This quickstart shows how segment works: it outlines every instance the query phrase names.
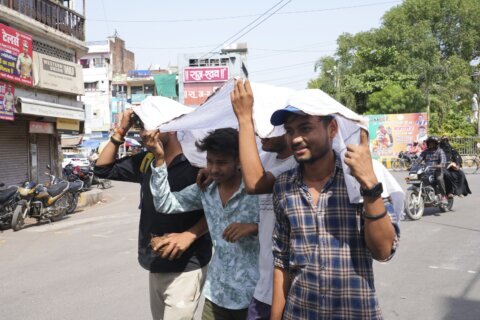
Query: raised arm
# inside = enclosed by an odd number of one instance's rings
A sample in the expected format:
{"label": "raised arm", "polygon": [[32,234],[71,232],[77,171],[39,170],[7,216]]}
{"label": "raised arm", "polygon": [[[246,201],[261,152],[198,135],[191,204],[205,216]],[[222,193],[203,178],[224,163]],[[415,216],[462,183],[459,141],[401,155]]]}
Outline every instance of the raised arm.
{"label": "raised arm", "polygon": [[233,108],[239,124],[239,138],[240,160],[243,179],[247,193],[252,194],[260,194],[271,193],[275,182],[275,178],[270,172],[266,172],[263,167],[258,152],[255,136],[253,121],[253,93],[249,81],[235,80],[235,88],[230,95]]}

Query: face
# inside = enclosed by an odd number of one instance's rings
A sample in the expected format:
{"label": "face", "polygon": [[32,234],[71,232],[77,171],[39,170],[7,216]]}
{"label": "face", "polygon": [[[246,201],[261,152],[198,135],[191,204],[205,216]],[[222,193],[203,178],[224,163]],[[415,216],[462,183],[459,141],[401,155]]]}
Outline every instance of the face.
{"label": "face", "polygon": [[24,54],[27,54],[28,52],[28,47],[29,46],[25,45],[24,44],[23,49]]}
{"label": "face", "polygon": [[335,120],[333,120],[328,124],[320,120],[320,117],[316,116],[302,115],[291,115],[287,120],[284,126],[286,131],[286,137],[288,145],[290,146],[297,162],[302,163],[312,163],[323,158],[332,151],[332,141],[338,131],[338,126]]}
{"label": "face", "polygon": [[437,143],[431,141],[429,142],[428,142],[427,146],[429,150],[435,150],[437,147]]}
{"label": "face", "polygon": [[286,137],[285,135],[282,136],[270,138],[265,138],[261,139],[262,146],[262,150],[268,152],[272,152],[279,153],[286,149],[287,148]]}
{"label": "face", "polygon": [[226,182],[234,177],[238,172],[239,162],[238,158],[231,155],[222,153],[216,152],[207,151],[207,167],[210,173],[210,177],[218,184]]}
{"label": "face", "polygon": [[419,128],[419,135],[425,135],[425,128]]}

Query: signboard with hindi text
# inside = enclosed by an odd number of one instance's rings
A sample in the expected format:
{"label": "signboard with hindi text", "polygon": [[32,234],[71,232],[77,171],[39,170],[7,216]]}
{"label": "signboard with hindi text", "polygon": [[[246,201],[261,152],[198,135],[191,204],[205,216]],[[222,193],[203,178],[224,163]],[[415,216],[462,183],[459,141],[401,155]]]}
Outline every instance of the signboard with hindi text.
{"label": "signboard with hindi text", "polygon": [[414,142],[418,142],[420,146],[427,137],[428,119],[427,113],[410,113],[406,114],[394,114],[372,115],[367,116],[369,123],[369,135],[373,158],[377,159],[388,158],[396,158],[401,151],[408,151]]}
{"label": "signboard with hindi text", "polygon": [[184,105],[191,106],[198,106],[205,102],[208,97],[213,94],[216,90],[224,85],[224,82],[215,82],[211,83],[184,83]]}
{"label": "signboard with hindi text", "polygon": [[221,66],[217,67],[185,67],[183,73],[184,83],[199,82],[217,82],[228,81],[229,77],[229,70],[227,66]]}
{"label": "signboard with hindi text", "polygon": [[32,37],[0,23],[0,78],[19,83],[29,86],[33,86],[32,71],[33,66],[32,49]]}
{"label": "signboard with hindi text", "polygon": [[0,81],[0,119],[14,121],[14,88],[13,84],[8,83]]}
{"label": "signboard with hindi text", "polygon": [[73,119],[57,118],[57,132],[63,134],[69,134],[74,135],[79,134],[80,128],[80,121],[78,120]]}
{"label": "signboard with hindi text", "polygon": [[64,60],[59,59],[39,53],[33,51],[34,67],[34,73],[35,85],[41,88],[48,89],[56,91],[82,95],[84,94],[84,87],[82,66],[78,64]]}

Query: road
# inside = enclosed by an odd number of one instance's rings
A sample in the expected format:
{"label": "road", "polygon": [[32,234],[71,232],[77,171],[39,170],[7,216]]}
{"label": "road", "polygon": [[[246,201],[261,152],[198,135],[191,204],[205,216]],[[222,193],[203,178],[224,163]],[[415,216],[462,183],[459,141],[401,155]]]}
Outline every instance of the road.
{"label": "road", "polygon": [[[56,223],[30,226],[18,232],[7,230],[0,233],[0,320],[102,319],[130,320],[135,319],[150,319],[147,282],[148,274],[136,263],[137,233],[139,213],[137,209],[139,192],[138,185],[116,182],[113,187],[105,192],[106,201],[84,210]],[[379,300],[386,319],[415,319],[432,320],[445,319],[478,320],[480,312],[480,231],[480,175],[468,175],[473,195],[463,199],[456,199],[453,211],[435,217],[430,209],[420,221],[403,221],[400,247],[394,259],[387,263],[375,263],[375,277]],[[396,178],[403,184],[403,173],[395,173]]]}

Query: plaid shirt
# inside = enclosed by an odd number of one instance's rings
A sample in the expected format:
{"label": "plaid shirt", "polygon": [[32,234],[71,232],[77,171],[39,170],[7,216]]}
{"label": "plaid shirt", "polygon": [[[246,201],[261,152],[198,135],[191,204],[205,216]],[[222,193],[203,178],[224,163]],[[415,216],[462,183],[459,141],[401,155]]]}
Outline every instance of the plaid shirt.
{"label": "plaid shirt", "polygon": [[[337,156],[335,172],[320,194],[317,209],[312,206],[308,188],[302,181],[301,166],[283,174],[277,178],[273,194],[275,214],[277,219],[273,239],[273,250],[275,266],[289,271],[291,281],[284,312],[284,319],[383,319],[375,293],[371,254],[364,241],[363,222],[361,215],[363,208],[362,204],[350,204],[339,157]],[[398,235],[392,250],[392,256],[395,251],[398,240]],[[398,226],[394,224],[395,230],[399,234]]]}

